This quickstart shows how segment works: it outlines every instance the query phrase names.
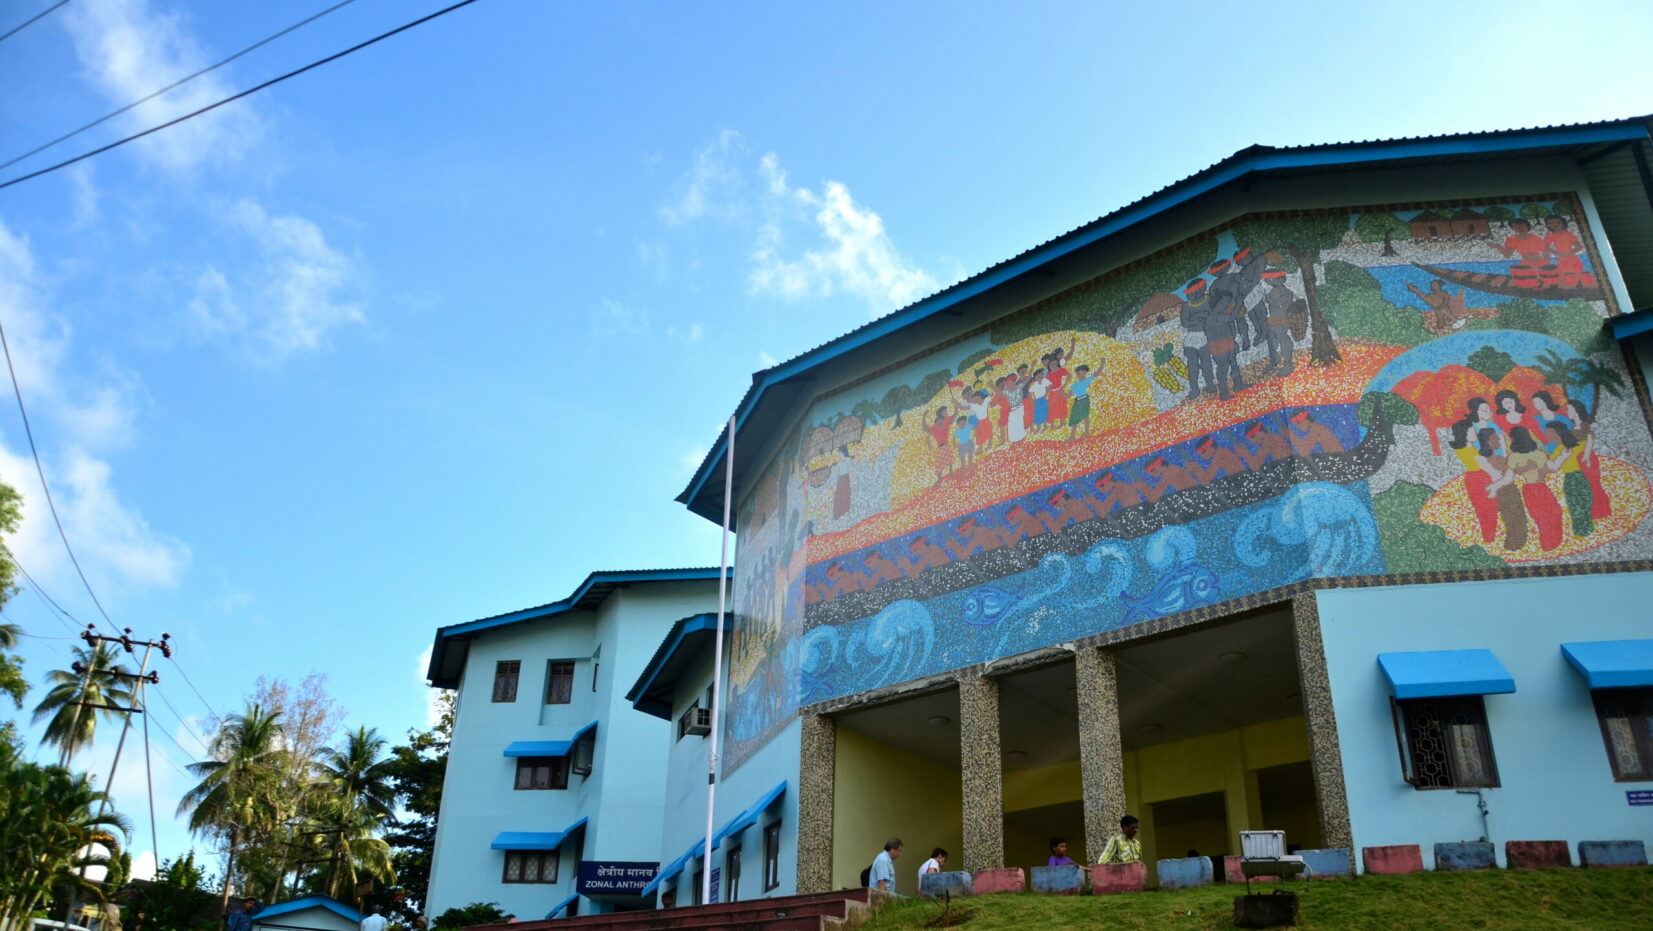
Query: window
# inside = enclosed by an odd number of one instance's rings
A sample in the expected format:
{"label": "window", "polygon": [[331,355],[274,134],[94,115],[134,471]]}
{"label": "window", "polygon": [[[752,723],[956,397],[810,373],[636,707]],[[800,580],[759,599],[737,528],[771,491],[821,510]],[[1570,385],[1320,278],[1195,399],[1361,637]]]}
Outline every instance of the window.
{"label": "window", "polygon": [[558,862],[559,858],[557,850],[547,851],[506,851],[503,882],[510,884],[552,884],[557,882]]}
{"label": "window", "polygon": [[1653,781],[1653,688],[1594,689],[1592,695],[1613,774],[1617,781]]}
{"label": "window", "polygon": [[779,870],[781,822],[776,821],[763,828],[763,889],[766,893],[780,886]]}
{"label": "window", "polygon": [[738,845],[728,849],[724,871],[727,881],[727,892],[726,901],[734,902],[739,900],[739,889],[742,849]]}
{"label": "window", "polygon": [[516,790],[535,790],[566,789],[568,781],[568,761],[566,757],[518,757],[515,784]]}
{"label": "window", "polygon": [[704,879],[704,871],[703,869],[694,871],[691,890],[691,905],[702,905],[702,891]]}
{"label": "window", "polygon": [[572,698],[574,671],[574,663],[570,661],[554,661],[549,664],[545,704],[569,704]]}
{"label": "window", "polygon": [[596,692],[598,688],[598,676],[600,668],[600,663],[594,661],[593,665],[591,691]]}
{"label": "window", "polygon": [[1418,789],[1487,787],[1497,787],[1499,784],[1481,695],[1392,701],[1404,779]]}
{"label": "window", "polygon": [[518,680],[520,673],[520,661],[498,661],[496,665],[496,671],[493,688],[492,698],[493,702],[512,702],[516,700]]}

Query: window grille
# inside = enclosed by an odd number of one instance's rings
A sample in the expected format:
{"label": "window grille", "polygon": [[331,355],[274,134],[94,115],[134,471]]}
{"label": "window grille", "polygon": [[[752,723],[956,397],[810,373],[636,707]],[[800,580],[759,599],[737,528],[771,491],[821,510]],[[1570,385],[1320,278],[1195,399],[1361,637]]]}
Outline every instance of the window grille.
{"label": "window grille", "polygon": [[493,686],[492,698],[493,702],[515,702],[517,695],[517,690],[520,673],[520,661],[498,661],[496,665],[496,673]]}
{"label": "window grille", "polygon": [[545,704],[569,704],[572,700],[574,673],[574,663],[570,661],[554,661],[549,664]]}
{"label": "window grille", "polygon": [[1653,781],[1653,688],[1596,689],[1592,694],[1607,753],[1615,781]]}
{"label": "window grille", "polygon": [[1495,787],[1499,785],[1482,698],[1477,696],[1391,701],[1404,779],[1418,789],[1484,787]]}

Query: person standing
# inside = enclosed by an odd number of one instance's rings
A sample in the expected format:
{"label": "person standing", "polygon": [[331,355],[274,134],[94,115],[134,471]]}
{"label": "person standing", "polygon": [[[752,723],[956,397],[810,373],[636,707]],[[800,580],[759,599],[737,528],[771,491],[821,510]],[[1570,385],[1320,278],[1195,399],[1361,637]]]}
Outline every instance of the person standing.
{"label": "person standing", "polygon": [[869,888],[892,893],[895,891],[895,874],[893,861],[901,855],[903,847],[902,841],[898,838],[893,837],[886,841],[882,851],[877,855],[869,871]]}
{"label": "person standing", "polygon": [[360,922],[360,931],[385,931],[388,922],[383,915],[381,906],[375,905],[370,907],[370,914]]}
{"label": "person standing", "polygon": [[1183,301],[1179,314],[1179,322],[1183,332],[1183,351],[1190,383],[1188,402],[1196,401],[1203,392],[1216,392],[1216,383],[1206,332],[1206,320],[1210,311],[1204,291],[1206,284],[1204,277],[1196,277],[1185,284],[1180,293]]}
{"label": "person standing", "polygon": [[1072,399],[1067,420],[1070,440],[1088,435],[1091,406],[1090,391],[1095,379],[1087,365],[1080,365],[1074,370],[1075,376],[1067,386],[1067,390]]}
{"label": "person standing", "polygon": [[1128,814],[1122,817],[1120,821],[1121,830],[1110,838],[1097,862],[1101,864],[1124,864],[1141,862],[1142,858],[1141,842],[1137,837],[1139,829],[1139,819]]}
{"label": "person standing", "polygon": [[226,931],[251,931],[252,927],[251,919],[252,915],[257,908],[257,903],[254,898],[248,897],[241,901],[241,910],[232,913],[228,916],[226,924]]}
{"label": "person standing", "polygon": [[1601,467],[1595,435],[1594,418],[1580,400],[1568,400],[1567,407],[1572,411],[1574,420],[1573,432],[1582,446],[1578,461],[1592,489],[1592,502],[1591,517],[1599,520],[1612,514],[1611,500],[1601,480]]}

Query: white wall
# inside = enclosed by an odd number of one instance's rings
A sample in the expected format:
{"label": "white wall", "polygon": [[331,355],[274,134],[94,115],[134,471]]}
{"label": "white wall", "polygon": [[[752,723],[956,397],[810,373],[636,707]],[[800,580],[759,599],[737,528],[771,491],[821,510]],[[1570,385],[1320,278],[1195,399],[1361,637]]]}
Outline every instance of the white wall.
{"label": "white wall", "polygon": [[1653,782],[1614,782],[1586,681],[1561,654],[1562,642],[1649,638],[1653,633],[1646,609],[1653,600],[1653,573],[1627,573],[1556,578],[1320,591],[1318,600],[1355,847],[1418,843],[1429,866],[1434,843],[1477,839],[1484,833],[1475,797],[1450,790],[1417,790],[1402,780],[1387,683],[1376,661],[1378,653],[1490,648],[1514,679],[1516,693],[1485,696],[1485,709],[1501,787],[1484,790],[1491,835],[1503,863],[1503,843],[1509,840],[1567,840],[1575,855],[1579,840],[1639,839],[1653,847],[1653,807],[1629,807],[1625,791],[1653,789]]}
{"label": "white wall", "polygon": [[[741,856],[740,900],[793,894],[796,888],[797,824],[796,816],[801,724],[796,720],[732,774],[725,773],[716,791],[714,832],[785,780],[788,784],[786,793],[746,830],[714,851],[714,867],[719,870],[719,901],[727,901],[727,879],[723,872],[729,848],[739,844]],[[667,865],[705,835],[708,737],[690,736],[677,740],[676,722],[696,700],[701,701],[711,683],[712,650],[709,638],[699,660],[680,678],[669,729],[668,771],[665,789],[666,809],[660,832],[661,865]],[[774,890],[763,890],[763,831],[777,819],[781,822],[779,885]],[[699,863],[694,862],[660,890],[677,887],[677,904],[686,905],[694,900],[689,888]]]}
{"label": "white wall", "polygon": [[316,907],[271,916],[267,925],[256,915],[252,921],[254,929],[282,927],[289,928],[299,927],[321,931],[358,931],[358,924],[349,920],[326,908]]}
{"label": "white wall", "polygon": [[[543,918],[550,909],[574,893],[577,860],[654,860],[664,802],[666,722],[634,712],[623,696],[675,619],[715,609],[716,582],[647,582],[618,589],[595,611],[577,611],[486,632],[472,641],[462,682],[440,813],[427,913],[433,914],[472,902],[495,902],[522,920]],[[599,723],[591,776],[570,775],[568,790],[514,790],[515,760],[502,756],[506,746],[517,740],[564,740],[595,719]],[[556,884],[507,884],[502,881],[505,854],[489,847],[500,831],[559,832],[583,816],[588,819],[583,844],[563,844]],[[571,704],[544,705],[547,667],[551,660],[576,661]],[[491,698],[496,661],[515,659],[523,664],[515,703],[494,703]],[[582,899],[582,915],[603,907]]]}

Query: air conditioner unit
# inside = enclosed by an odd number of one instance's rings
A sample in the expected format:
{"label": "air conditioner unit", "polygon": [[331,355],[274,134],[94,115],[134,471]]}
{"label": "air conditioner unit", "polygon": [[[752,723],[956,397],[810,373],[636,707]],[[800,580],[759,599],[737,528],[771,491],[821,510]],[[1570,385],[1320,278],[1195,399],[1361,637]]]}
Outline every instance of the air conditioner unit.
{"label": "air conditioner unit", "polygon": [[575,743],[570,758],[570,769],[575,775],[588,776],[592,773],[594,746],[594,738],[584,738]]}
{"label": "air conditioner unit", "polygon": [[711,732],[711,709],[692,705],[685,713],[680,722],[680,735],[685,736],[693,735],[698,736],[708,736]]}

